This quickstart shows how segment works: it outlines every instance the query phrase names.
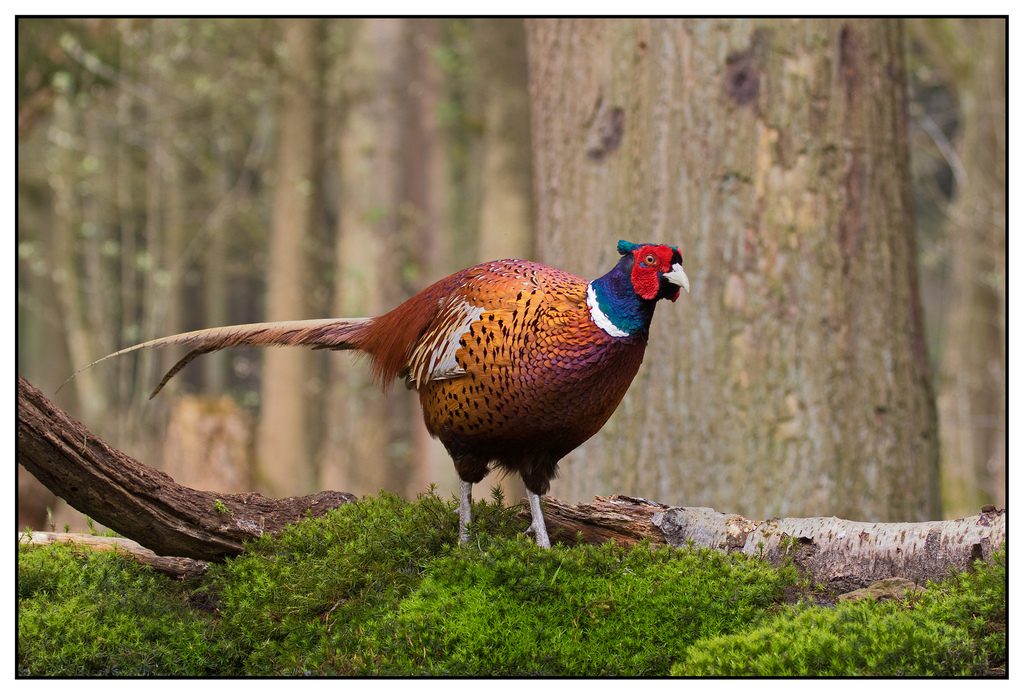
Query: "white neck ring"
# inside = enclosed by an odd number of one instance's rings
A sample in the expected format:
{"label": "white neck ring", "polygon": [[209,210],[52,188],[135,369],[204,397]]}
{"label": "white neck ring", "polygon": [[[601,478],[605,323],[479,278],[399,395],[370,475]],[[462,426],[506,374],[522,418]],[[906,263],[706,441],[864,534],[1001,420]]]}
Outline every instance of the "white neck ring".
{"label": "white neck ring", "polygon": [[602,310],[599,305],[594,288],[592,284],[588,284],[587,289],[586,300],[590,311],[590,315],[595,324],[611,336],[616,337],[626,337],[630,334],[617,327],[607,315]]}

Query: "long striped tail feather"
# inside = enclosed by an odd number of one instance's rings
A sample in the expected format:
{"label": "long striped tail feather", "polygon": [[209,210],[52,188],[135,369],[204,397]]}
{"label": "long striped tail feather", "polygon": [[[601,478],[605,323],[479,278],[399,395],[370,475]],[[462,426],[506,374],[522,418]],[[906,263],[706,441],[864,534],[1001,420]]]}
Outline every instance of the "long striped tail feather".
{"label": "long striped tail feather", "polygon": [[212,328],[188,332],[151,340],[124,348],[101,358],[77,370],[60,385],[58,391],[79,374],[106,360],[138,350],[180,345],[192,348],[164,376],[149,397],[155,397],[173,377],[195,358],[207,353],[238,346],[302,346],[317,349],[348,350],[361,348],[361,342],[374,318],[327,318],[245,324]]}

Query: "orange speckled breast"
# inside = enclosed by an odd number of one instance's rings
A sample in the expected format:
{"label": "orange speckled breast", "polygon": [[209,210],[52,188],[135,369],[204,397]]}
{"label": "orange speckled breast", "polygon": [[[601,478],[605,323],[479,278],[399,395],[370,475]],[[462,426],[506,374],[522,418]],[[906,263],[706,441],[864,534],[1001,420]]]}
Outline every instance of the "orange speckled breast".
{"label": "orange speckled breast", "polygon": [[463,449],[498,460],[517,451],[541,448],[559,458],[596,433],[616,408],[641,365],[647,334],[614,339],[592,321],[586,302],[586,280],[563,271],[526,261],[498,261],[470,268],[457,275],[456,286],[450,289],[470,306],[481,309],[460,335],[454,354],[457,376],[420,382],[418,386],[427,429],[442,440],[453,454]]}

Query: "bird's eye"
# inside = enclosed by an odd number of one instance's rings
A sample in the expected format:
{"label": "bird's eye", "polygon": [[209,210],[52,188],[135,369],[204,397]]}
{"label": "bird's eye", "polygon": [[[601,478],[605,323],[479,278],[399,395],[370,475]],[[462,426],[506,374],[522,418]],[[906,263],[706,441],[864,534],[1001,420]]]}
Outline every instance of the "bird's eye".
{"label": "bird's eye", "polygon": [[645,257],[644,262],[649,265],[654,265],[656,261],[655,257],[651,254],[649,254]]}

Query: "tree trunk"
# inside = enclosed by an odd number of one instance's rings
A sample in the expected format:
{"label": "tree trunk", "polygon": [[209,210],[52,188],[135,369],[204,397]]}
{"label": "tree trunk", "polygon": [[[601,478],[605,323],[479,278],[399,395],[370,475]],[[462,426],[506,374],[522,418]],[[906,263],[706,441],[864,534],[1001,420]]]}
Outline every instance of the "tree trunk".
{"label": "tree trunk", "polygon": [[[150,328],[143,335],[169,335],[185,330],[182,301],[182,279],[192,264],[184,261],[185,242],[184,201],[182,162],[178,154],[177,135],[188,127],[180,118],[180,107],[173,91],[172,71],[174,40],[179,20],[165,19],[151,22],[150,26],[152,63],[149,67],[150,80],[155,92],[147,117],[151,141],[149,156],[153,166],[153,182],[160,191],[154,195],[156,211],[159,216],[152,240],[152,253],[157,261],[152,272],[154,293],[150,313]],[[160,363],[161,375],[174,366],[174,354],[164,354]],[[180,386],[175,382],[168,394],[177,394]],[[147,392],[147,385],[143,385],[139,393]]]}
{"label": "tree trunk", "polygon": [[533,218],[531,188],[530,130],[525,28],[521,20],[475,20],[473,25],[475,44],[474,56],[483,109],[483,160],[481,204],[478,248],[480,261],[508,258],[531,258],[533,253]]}
{"label": "tree trunk", "polygon": [[[963,19],[954,21],[965,50],[952,74],[959,94],[963,132],[957,148],[965,175],[950,210],[949,253],[952,270],[952,304],[943,345],[942,378],[939,385],[939,407],[943,462],[943,498],[951,512],[960,513],[984,503],[1005,504],[1006,436],[1006,303],[1005,249],[1006,243],[1006,26],[1003,20]],[[980,45],[988,50],[974,51]]]}
{"label": "tree trunk", "polygon": [[[284,320],[306,317],[305,297],[307,276],[306,241],[313,219],[318,139],[317,133],[318,47],[318,22],[311,20],[289,20],[284,22],[284,54],[281,65],[283,85],[280,106],[280,123],[274,196],[273,224],[268,260],[268,285],[266,297],[266,320]],[[263,357],[260,417],[257,441],[257,475],[259,483],[274,494],[296,494],[313,488],[314,475],[308,445],[307,426],[309,414],[306,404],[311,355],[299,350],[268,350]]]}
{"label": "tree trunk", "polygon": [[[230,324],[228,280],[229,256],[228,252],[230,228],[227,222],[227,215],[221,215],[216,221],[218,226],[210,231],[208,245],[201,260],[203,277],[202,294],[203,310],[202,314],[205,326],[221,326]],[[224,351],[217,351],[205,356],[201,363],[203,391],[208,395],[216,396],[224,393],[228,384],[229,354]],[[217,160],[222,173],[215,183],[222,200],[231,194],[231,186],[228,180],[228,159],[222,155]]]}
{"label": "tree trunk", "polygon": [[[401,159],[399,83],[405,20],[374,20],[356,20],[344,71],[346,106],[338,142],[340,181],[334,308],[337,316],[376,316],[396,305],[401,297],[400,263],[394,262],[400,251],[397,232]],[[400,396],[383,394],[371,380],[367,365],[350,353],[332,356],[327,431],[320,459],[320,486],[343,488],[362,495],[393,488],[399,482],[393,474],[390,420],[401,413]]]}
{"label": "tree trunk", "polygon": [[[140,175],[135,159],[135,148],[131,140],[131,133],[142,128],[137,122],[137,97],[128,84],[117,83],[115,100],[115,194],[116,224],[119,232],[120,288],[119,296],[120,332],[117,342],[119,347],[147,338],[142,332],[143,299],[138,260],[141,219],[137,204]],[[150,382],[140,378],[140,357],[134,356],[114,366],[117,383],[117,398],[120,403],[139,404],[143,389],[147,389]],[[117,24],[120,69],[128,75],[134,70],[130,21],[122,18]],[[118,441],[127,441],[131,436],[134,423],[127,422],[129,418],[138,421],[138,409],[130,409],[126,418],[118,420]],[[73,368],[77,369],[88,362],[73,363]],[[89,416],[85,415],[87,422],[96,423]]]}
{"label": "tree trunk", "polygon": [[939,511],[936,420],[922,330],[907,155],[902,23],[895,21],[538,20],[528,24],[538,250],[542,260],[590,277],[614,261],[616,238],[680,244],[691,280],[693,293],[657,310],[645,364],[617,413],[600,433],[567,458],[553,492],[576,500],[612,490],[684,503],[731,508],[753,516],[829,514],[876,520],[935,518]]}
{"label": "tree trunk", "polygon": [[[83,307],[83,279],[79,260],[78,247],[83,225],[78,188],[78,157],[71,146],[81,141],[80,123],[74,103],[74,95],[70,86],[61,85],[55,98],[53,122],[51,128],[53,141],[61,144],[53,148],[49,165],[53,190],[52,260],[54,269],[52,276],[60,316],[64,326],[64,336],[71,365],[89,364],[101,351],[97,344],[99,327],[90,325]],[[105,422],[109,406],[107,391],[99,374],[94,374],[73,386],[79,411],[84,418],[102,428]]]}
{"label": "tree trunk", "polygon": [[177,481],[194,488],[227,492],[239,492],[252,489],[251,474],[249,464],[252,447],[252,432],[251,417],[228,396],[222,394],[219,398],[184,394],[176,398],[171,406],[166,432],[162,445],[161,459],[164,464],[161,469]]}
{"label": "tree trunk", "polygon": [[[416,269],[405,285],[406,296],[419,291],[436,280],[457,270],[450,262],[445,203],[447,190],[443,154],[443,142],[439,115],[442,96],[442,77],[435,56],[439,43],[440,21],[432,20],[412,20],[407,24],[402,73],[408,76],[401,90],[402,109],[400,186],[401,236],[408,267]],[[450,464],[444,446],[431,437],[424,424],[417,393],[411,391],[395,395],[403,401],[403,417],[392,422],[392,439],[406,439],[411,443],[408,469],[402,477],[406,482],[401,489],[408,498],[425,491]]]}

